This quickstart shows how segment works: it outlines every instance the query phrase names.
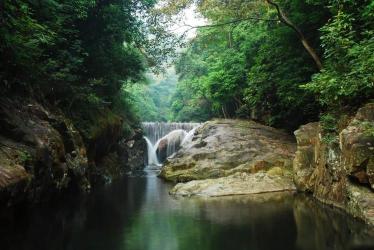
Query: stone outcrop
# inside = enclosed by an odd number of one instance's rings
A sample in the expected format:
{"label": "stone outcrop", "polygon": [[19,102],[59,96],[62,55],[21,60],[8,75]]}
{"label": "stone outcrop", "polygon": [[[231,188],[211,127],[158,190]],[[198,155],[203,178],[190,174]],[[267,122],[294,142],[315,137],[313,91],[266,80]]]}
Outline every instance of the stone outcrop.
{"label": "stone outcrop", "polygon": [[164,162],[167,158],[167,154],[168,140],[165,138],[160,140],[157,146],[156,153],[157,157],[160,162]]}
{"label": "stone outcrop", "polygon": [[94,184],[107,181],[118,177],[129,169],[142,168],[144,164],[145,147],[140,130],[127,138],[123,138],[122,131],[122,121],[119,119],[109,122],[89,138],[83,138],[82,133],[58,110],[50,110],[32,100],[12,100],[2,98],[0,102],[0,203],[12,204],[22,201],[38,202],[55,198],[60,194],[68,192],[88,192]]}
{"label": "stone outcrop", "polygon": [[147,146],[145,141],[143,138],[143,134],[141,130],[136,130],[134,135],[131,138],[122,140],[119,145],[117,153],[120,157],[120,161],[124,168],[128,171],[134,171],[143,170],[146,162],[147,162],[146,155],[147,157]]}
{"label": "stone outcrop", "polygon": [[194,180],[223,177],[238,173],[255,173],[261,171],[266,171],[274,167],[278,167],[283,170],[292,169],[292,162],[296,148],[293,138],[284,132],[267,126],[261,125],[252,121],[236,120],[213,120],[205,123],[196,129],[191,142],[187,143],[177,152],[175,156],[167,161],[161,172],[160,176],[170,181],[179,182],[183,182]]}
{"label": "stone outcrop", "polygon": [[167,161],[161,172],[160,176],[170,181],[179,182],[191,182],[177,184],[171,192],[178,195],[186,195],[219,196],[274,192],[289,190],[296,190],[291,177],[292,162],[296,148],[292,137],[282,131],[250,121],[236,120],[217,120],[207,122],[197,128],[191,141],[183,145],[176,155]]}
{"label": "stone outcrop", "polygon": [[30,103],[24,103],[5,99],[0,100],[0,200],[5,201],[29,200],[38,201],[49,198],[60,191],[66,189],[77,189],[85,191],[90,189],[90,185],[86,175],[88,164],[85,146],[80,135],[69,120],[65,119],[62,115],[54,114],[40,105],[34,102]]}
{"label": "stone outcrop", "polygon": [[323,137],[321,126],[319,123],[311,123],[303,126],[295,132],[298,146],[294,163],[294,180],[296,185],[299,190],[313,193],[313,196],[322,201],[342,208],[357,217],[364,219],[365,221],[374,225],[374,188],[373,184],[374,162],[374,103],[366,105],[358,111],[356,115],[340,133],[338,139],[327,142]]}

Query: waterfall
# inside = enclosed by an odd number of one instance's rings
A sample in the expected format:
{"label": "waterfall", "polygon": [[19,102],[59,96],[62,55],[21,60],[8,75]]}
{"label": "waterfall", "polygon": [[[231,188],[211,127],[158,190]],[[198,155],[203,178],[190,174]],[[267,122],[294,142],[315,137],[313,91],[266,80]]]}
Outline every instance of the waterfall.
{"label": "waterfall", "polygon": [[193,129],[189,131],[183,139],[181,145],[182,147],[188,143],[191,142],[195,132],[197,128],[198,127],[194,127]]}
{"label": "waterfall", "polygon": [[172,122],[174,123],[156,122],[143,122],[142,125],[145,135],[145,139],[147,143],[148,157],[148,166],[154,166],[159,167],[161,166],[160,162],[162,162],[168,157],[172,156],[180,147],[184,143],[192,139],[194,131],[201,123],[180,123]]}
{"label": "waterfall", "polygon": [[170,123],[162,122],[143,122],[142,125],[145,135],[151,142],[153,145],[160,139],[172,131],[176,130],[181,129],[187,132],[200,125],[200,123],[180,123],[174,122]]}
{"label": "waterfall", "polygon": [[147,159],[148,159],[147,165],[150,166],[158,167],[161,166],[161,165],[158,160],[156,153],[156,149],[149,139],[148,138],[144,136],[144,138],[147,144],[147,151],[148,155]]}
{"label": "waterfall", "polygon": [[176,152],[179,148],[180,147],[183,140],[187,134],[186,130],[178,129],[172,131],[163,137],[158,140],[155,145],[156,152],[158,157],[161,161],[163,161],[169,156],[170,156]]}

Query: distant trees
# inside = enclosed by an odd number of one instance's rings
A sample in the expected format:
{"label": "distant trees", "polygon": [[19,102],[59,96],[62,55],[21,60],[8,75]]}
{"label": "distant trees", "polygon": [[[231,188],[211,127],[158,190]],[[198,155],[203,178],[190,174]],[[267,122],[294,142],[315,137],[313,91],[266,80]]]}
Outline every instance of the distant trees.
{"label": "distant trees", "polygon": [[125,90],[129,93],[131,103],[142,121],[153,121],[166,122],[172,120],[172,115],[170,99],[174,93],[176,88],[177,80],[174,70],[169,69],[164,75],[164,77],[162,80],[158,80],[153,76],[149,76],[146,84],[142,83],[133,84],[126,86]]}

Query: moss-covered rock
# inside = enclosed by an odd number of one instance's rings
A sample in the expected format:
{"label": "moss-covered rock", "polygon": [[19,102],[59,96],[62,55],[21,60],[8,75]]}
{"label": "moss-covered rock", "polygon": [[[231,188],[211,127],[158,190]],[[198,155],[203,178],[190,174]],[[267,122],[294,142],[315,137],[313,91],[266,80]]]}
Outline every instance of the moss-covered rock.
{"label": "moss-covered rock", "polygon": [[324,202],[344,209],[352,214],[365,220],[365,221],[374,225],[374,188],[373,184],[374,142],[374,137],[370,130],[371,126],[374,126],[374,104],[370,103],[361,108],[348,124],[340,133],[337,140],[327,141],[323,140],[323,134],[322,129],[319,123],[312,123],[302,126],[295,133],[298,145],[295,159],[294,160],[294,180],[296,185],[299,190],[313,193],[313,196]]}
{"label": "moss-covered rock", "polygon": [[36,201],[47,199],[63,190],[77,189],[85,191],[91,188],[86,177],[87,166],[87,159],[85,146],[79,134],[70,121],[58,112],[53,112],[46,109],[38,103],[32,101],[1,99],[0,104],[0,190],[2,201],[13,201],[25,199]]}

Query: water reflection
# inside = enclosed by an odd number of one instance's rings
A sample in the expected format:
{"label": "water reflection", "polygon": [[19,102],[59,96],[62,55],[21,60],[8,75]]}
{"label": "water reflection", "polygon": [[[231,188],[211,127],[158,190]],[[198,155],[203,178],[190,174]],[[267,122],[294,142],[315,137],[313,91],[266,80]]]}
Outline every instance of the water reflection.
{"label": "water reflection", "polygon": [[339,211],[323,206],[307,197],[286,193],[204,199],[173,198],[168,195],[169,186],[153,176],[128,178],[96,191],[91,195],[62,201],[54,206],[39,206],[32,209],[19,208],[0,212],[0,233],[1,249],[8,250],[28,249],[32,250],[73,249],[122,250],[126,249],[137,250],[158,250],[243,249],[259,250],[266,249],[374,249],[373,235],[366,226]]}

